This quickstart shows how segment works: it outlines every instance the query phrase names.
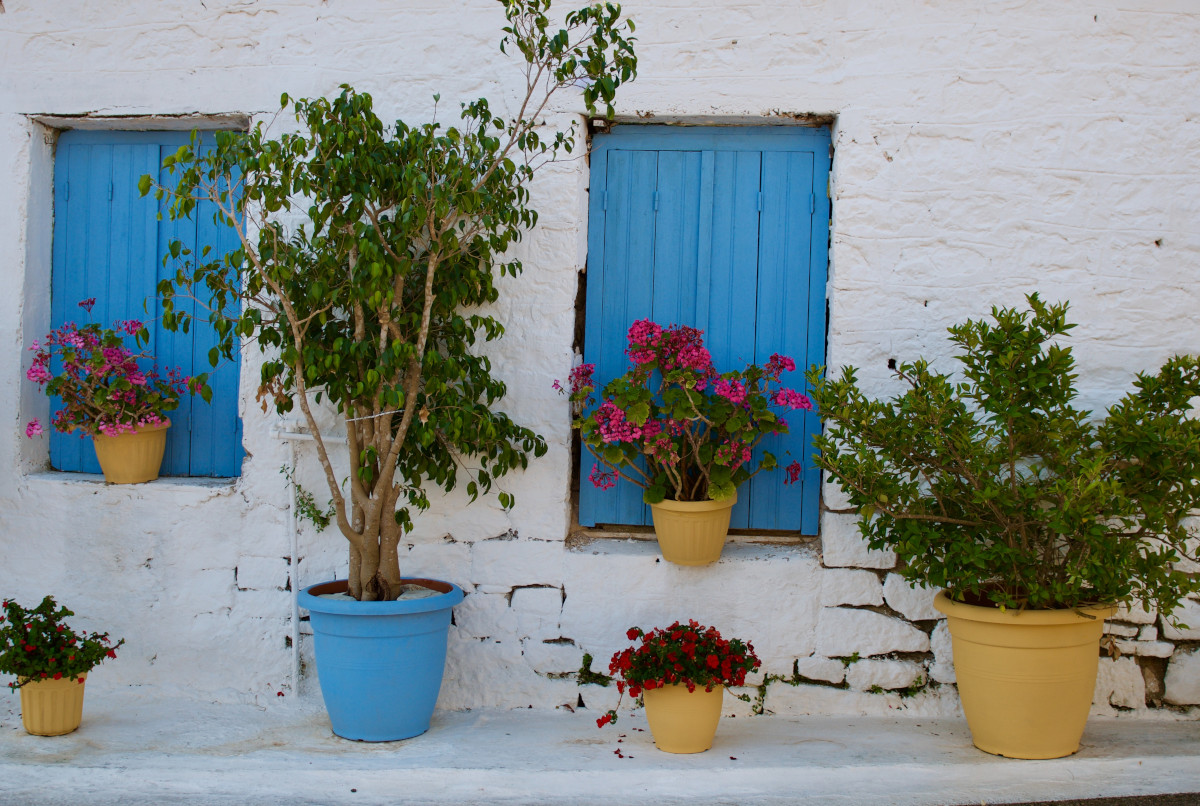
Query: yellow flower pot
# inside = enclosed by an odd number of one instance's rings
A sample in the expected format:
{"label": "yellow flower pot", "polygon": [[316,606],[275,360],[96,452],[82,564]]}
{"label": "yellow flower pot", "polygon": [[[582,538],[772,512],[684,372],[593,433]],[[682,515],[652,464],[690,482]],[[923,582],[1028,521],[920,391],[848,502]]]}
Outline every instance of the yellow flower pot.
{"label": "yellow flower pot", "polygon": [[642,691],[646,715],[655,744],[661,751],[683,754],[698,753],[711,749],[721,714],[724,686],[717,685],[709,692],[699,685],[690,693],[685,685],[669,685],[665,687]]}
{"label": "yellow flower pot", "polygon": [[20,687],[22,721],[27,732],[34,735],[51,736],[67,734],[77,729],[81,723],[86,676],[84,673],[77,678],[47,679],[26,683]]}
{"label": "yellow flower pot", "polygon": [[934,602],[936,608],[947,615],[953,646],[953,658],[962,705],[975,746],[988,753],[1021,759],[1046,759],[1067,756],[1078,750],[1092,700],[1098,668],[1099,644],[1105,618],[1115,612],[1115,607],[1094,607],[1081,610],[1046,610],[1006,611],[956,602],[940,592]]}
{"label": "yellow flower pot", "polygon": [[719,559],[729,530],[731,511],[737,500],[736,493],[732,498],[722,501],[682,501],[664,500],[659,503],[650,505],[655,532],[663,557],[672,563],[688,566],[698,566],[710,564]]}
{"label": "yellow flower pot", "polygon": [[137,484],[157,479],[164,455],[167,429],[171,425],[169,421],[159,425],[140,428],[133,432],[112,436],[97,433],[93,438],[96,454],[106,481],[115,484]]}

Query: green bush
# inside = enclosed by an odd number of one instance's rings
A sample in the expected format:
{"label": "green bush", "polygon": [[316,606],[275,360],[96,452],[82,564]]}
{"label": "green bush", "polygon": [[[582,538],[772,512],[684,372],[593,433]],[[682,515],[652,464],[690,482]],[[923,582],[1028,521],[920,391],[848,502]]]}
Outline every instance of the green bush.
{"label": "green bush", "polygon": [[1109,408],[1104,420],[1074,406],[1076,373],[1071,349],[1056,342],[1075,326],[1066,322],[1067,304],[1044,304],[1035,293],[1027,298],[1029,310],[993,308],[991,320],[971,320],[949,329],[951,341],[960,349],[961,378],[935,373],[923,359],[901,365],[895,372],[908,389],[888,402],[866,398],[851,367],[832,380],[817,366],[808,372],[813,396],[824,422],[824,434],[814,439],[818,465],[837,481],[861,515],[860,530],[873,549],[893,549],[909,582],[944,588],[957,600],[1008,608],[1050,609],[1140,601],[1169,614],[1186,594],[1200,589],[1200,580],[1175,567],[1189,549],[1188,515],[1200,505],[1200,420],[1189,417],[1192,399],[1200,395],[1200,365],[1195,357],[1172,357],[1155,375],[1139,374],[1133,391]]}

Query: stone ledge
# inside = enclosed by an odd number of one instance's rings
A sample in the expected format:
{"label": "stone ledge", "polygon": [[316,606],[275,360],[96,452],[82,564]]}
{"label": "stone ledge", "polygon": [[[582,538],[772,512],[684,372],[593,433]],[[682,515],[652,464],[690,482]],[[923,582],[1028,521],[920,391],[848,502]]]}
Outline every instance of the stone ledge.
{"label": "stone ledge", "polygon": [[[613,803],[613,791],[629,806],[662,806],[723,802],[754,806],[817,806],[830,803],[902,803],[913,806],[968,802],[970,793],[987,793],[988,802],[1038,801],[1120,795],[1200,792],[1200,734],[1192,721],[1092,717],[1076,756],[1041,762],[1012,762],[975,750],[963,719],[898,710],[889,718],[853,718],[753,716],[728,708],[711,751],[682,757],[655,750],[642,711],[622,714],[617,725],[597,730],[598,709],[567,707],[555,712],[516,710],[437,711],[430,732],[406,741],[376,744],[345,741],[332,735],[319,697],[264,697],[257,703],[220,705],[199,701],[157,699],[134,690],[99,687],[89,693],[81,730],[49,740],[22,732],[12,697],[0,702],[0,803],[33,806],[68,803],[96,806],[160,806],[198,802],[233,806],[277,806],[282,803],[351,803],[361,806],[394,805],[398,791],[406,801],[434,806],[468,803],[559,805],[567,792],[571,803],[592,806]],[[834,691],[844,697],[878,696]]]}

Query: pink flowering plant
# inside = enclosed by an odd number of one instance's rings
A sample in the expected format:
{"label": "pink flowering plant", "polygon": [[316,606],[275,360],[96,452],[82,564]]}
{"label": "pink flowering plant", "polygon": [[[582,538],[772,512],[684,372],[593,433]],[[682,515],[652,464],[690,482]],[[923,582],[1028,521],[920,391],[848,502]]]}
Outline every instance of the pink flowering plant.
{"label": "pink flowering plant", "polygon": [[[118,320],[111,329],[92,322],[82,326],[69,322],[54,330],[31,346],[35,359],[25,375],[52,397],[61,398],[63,406],[55,415],[52,424],[56,430],[65,433],[78,429],[92,435],[101,434],[113,436],[167,423],[165,413],[177,408],[182,395],[198,388],[203,380],[184,377],[176,368],[162,377],[155,368],[143,369],[143,362],[151,355],[143,350],[135,351],[126,346],[126,339],[132,336],[138,349],[144,347],[150,334],[141,320]],[[26,426],[26,435],[32,438],[43,433],[42,424],[35,418]],[[96,302],[93,297],[78,303],[88,314]]]}
{"label": "pink flowering plant", "polygon": [[[601,404],[594,408],[594,364],[584,364],[571,371],[568,389],[556,380],[555,387],[570,397],[577,417],[572,425],[580,431],[582,442],[597,460],[588,478],[598,489],[612,488],[619,476],[644,489],[644,502],[726,500],[734,496],[738,487],[761,471],[777,468],[777,457],[765,450],[755,459],[754,450],[767,435],[788,433],[788,422],[775,410],[808,410],[813,406],[807,396],[783,385],[781,376],[796,369],[793,359],[775,353],[764,366],[749,364],[743,370],[717,373],[699,329],[675,324],[665,328],[649,320],[639,320],[632,325],[628,334],[629,371],[604,386]],[[799,479],[802,467],[797,460],[787,467],[787,484]]]}
{"label": "pink flowering plant", "polygon": [[0,617],[0,673],[15,675],[17,680],[7,683],[12,690],[31,682],[63,679],[83,681],[82,676],[106,659],[116,657],[116,651],[124,642],[124,638],[113,643],[107,633],[77,632],[64,623],[64,619],[75,615],[73,611],[59,605],[48,595],[37,607],[28,610],[12,600],[4,600]]}

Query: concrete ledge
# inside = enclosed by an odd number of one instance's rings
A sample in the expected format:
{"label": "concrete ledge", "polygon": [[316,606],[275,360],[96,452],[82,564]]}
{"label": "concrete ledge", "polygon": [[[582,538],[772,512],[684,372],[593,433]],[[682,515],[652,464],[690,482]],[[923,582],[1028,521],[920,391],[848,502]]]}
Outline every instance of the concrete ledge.
{"label": "concrete ledge", "polygon": [[29,736],[21,728],[16,694],[0,694],[0,804],[32,806],[55,804],[199,804],[261,806],[292,804],[635,804],[892,804],[896,806],[939,806],[1200,791],[1200,733],[1195,722],[1092,718],[1079,753],[1067,759],[1031,762],[1005,760],[975,750],[962,719],[857,719],[758,717],[724,718],[712,750],[687,757],[656,751],[640,711],[601,731],[595,727],[596,712],[495,711],[439,712],[429,733],[400,743],[366,744],[334,738],[318,698],[276,698],[251,706],[151,699],[142,691],[90,692],[81,729],[57,739]]}

